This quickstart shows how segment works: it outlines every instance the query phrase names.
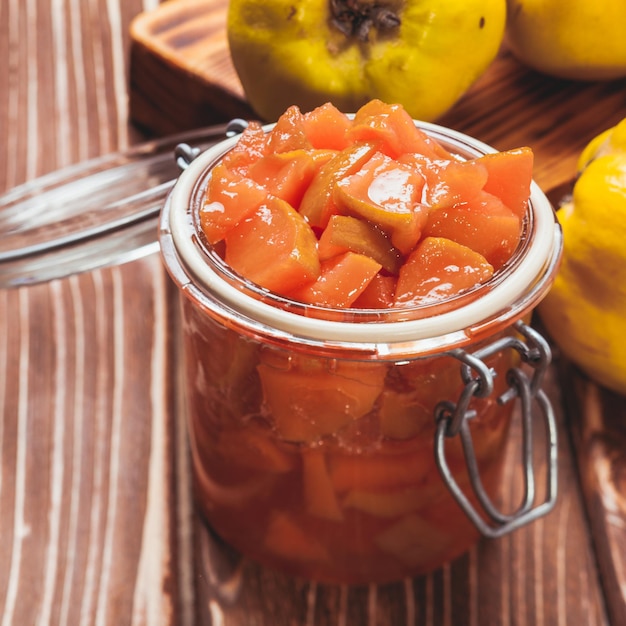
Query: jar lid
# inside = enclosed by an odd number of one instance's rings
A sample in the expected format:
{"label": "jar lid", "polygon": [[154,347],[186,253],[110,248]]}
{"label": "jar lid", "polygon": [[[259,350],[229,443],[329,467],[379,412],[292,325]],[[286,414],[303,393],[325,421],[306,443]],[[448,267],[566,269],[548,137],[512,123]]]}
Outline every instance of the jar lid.
{"label": "jar lid", "polygon": [[[423,316],[429,305],[424,306],[416,319],[385,318],[386,309],[377,321],[342,321],[306,315],[274,305],[266,300],[251,296],[224,278],[200,243],[194,213],[199,208],[194,199],[198,184],[220,157],[235,144],[238,138],[234,136],[200,154],[180,176],[169,197],[162,214],[160,233],[162,251],[169,270],[180,287],[209,306],[223,307],[225,314],[236,317],[238,323],[262,327],[297,340],[327,345],[340,344],[375,353],[379,356],[401,352],[407,343],[427,352],[465,344],[495,327],[512,324],[535,306],[548,290],[557,268],[561,250],[561,231],[552,206],[537,184],[533,180],[527,213],[526,238],[512,260],[490,280],[472,291],[473,298],[459,300],[460,306],[437,313],[437,304],[432,305],[433,315]],[[416,122],[417,126],[455,153],[465,158],[473,158],[496,151],[491,147],[462,133],[430,123]]]}

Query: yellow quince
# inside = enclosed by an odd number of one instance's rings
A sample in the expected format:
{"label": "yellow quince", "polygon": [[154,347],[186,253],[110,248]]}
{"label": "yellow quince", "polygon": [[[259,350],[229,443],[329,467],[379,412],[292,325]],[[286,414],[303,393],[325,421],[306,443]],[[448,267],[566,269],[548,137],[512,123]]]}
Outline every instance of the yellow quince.
{"label": "yellow quince", "polygon": [[626,76],[626,38],[623,33],[626,22],[626,2],[622,0],[508,0],[507,30],[506,39],[514,54],[525,64],[547,74],[567,79],[598,80],[613,79]]}
{"label": "yellow quince", "polygon": [[329,101],[342,111],[353,112],[372,99],[403,105],[414,119],[433,120],[447,111],[485,70],[497,54],[503,37],[506,18],[506,0],[302,0],[230,0],[227,27],[231,57],[249,103],[263,120],[274,121],[291,105],[298,105],[304,113]]}
{"label": "yellow quince", "polygon": [[539,307],[540,315],[548,331],[564,354],[592,378],[607,388],[622,394],[626,392],[626,118],[617,125],[592,140],[581,154],[579,160],[580,174],[574,187],[571,201],[563,205],[557,212],[563,231],[563,250],[562,263],[551,290]]}

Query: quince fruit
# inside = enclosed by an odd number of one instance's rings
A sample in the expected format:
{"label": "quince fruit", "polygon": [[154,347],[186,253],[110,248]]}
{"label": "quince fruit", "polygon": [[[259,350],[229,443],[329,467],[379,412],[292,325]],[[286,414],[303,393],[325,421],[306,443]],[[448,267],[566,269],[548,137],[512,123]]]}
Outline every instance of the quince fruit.
{"label": "quince fruit", "polygon": [[506,22],[506,0],[302,0],[230,0],[227,27],[231,57],[249,103],[258,115],[266,121],[276,120],[290,105],[297,105],[304,113],[330,101],[341,111],[355,111],[372,99],[403,105],[413,118],[431,121],[446,112],[485,70],[499,51]]}
{"label": "quince fruit", "polygon": [[623,32],[626,21],[626,2],[622,0],[605,0],[601,2],[586,0],[508,0],[507,27],[507,42],[516,57],[525,64],[543,73],[562,78],[584,80],[608,80],[626,76],[626,39]]}
{"label": "quince fruit", "polygon": [[605,387],[622,394],[626,393],[626,228],[626,118],[617,125],[591,141],[582,153],[579,160],[580,174],[574,187],[571,201],[565,203],[557,212],[563,231],[563,250],[562,263],[551,290],[539,307],[540,316],[547,330],[565,355],[592,378]]}

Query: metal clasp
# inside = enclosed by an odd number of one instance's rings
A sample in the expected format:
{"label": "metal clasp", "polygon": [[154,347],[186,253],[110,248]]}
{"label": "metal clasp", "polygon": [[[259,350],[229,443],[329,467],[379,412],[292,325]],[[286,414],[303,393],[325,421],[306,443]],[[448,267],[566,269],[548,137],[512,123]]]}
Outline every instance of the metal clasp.
{"label": "metal clasp", "polygon": [[[181,143],[176,146],[174,152],[176,163],[181,171],[184,171],[191,163],[201,153],[201,149],[196,147],[192,147],[185,143]],[[248,122],[239,118],[235,118],[230,121],[226,127],[225,133],[225,137],[229,138],[242,133],[248,125]]]}
{"label": "metal clasp", "polygon": [[[435,409],[436,428],[435,443],[435,457],[441,475],[457,502],[483,535],[491,538],[500,537],[548,513],[555,505],[557,493],[557,435],[556,422],[551,404],[541,387],[544,374],[551,360],[551,352],[548,344],[540,334],[519,320],[514,326],[522,337],[504,337],[470,354],[461,349],[448,352],[461,362],[461,375],[465,385],[456,404],[451,402],[440,402]],[[494,372],[485,364],[484,359],[505,349],[514,349],[520,354],[522,362],[533,370],[532,378],[519,368],[512,368],[507,373],[508,389],[496,400],[502,405],[519,398],[521,406],[523,460],[524,470],[524,491],[523,500],[517,510],[508,515],[497,510],[483,487],[471,435],[469,422],[476,414],[469,407],[472,397],[485,398],[492,394],[494,387]],[[543,418],[546,435],[547,470],[545,501],[534,507],[536,495],[533,461],[533,407],[538,409],[538,418]],[[454,478],[445,458],[445,438],[460,436],[471,484],[484,515],[476,510]],[[491,523],[484,520],[485,515]]]}

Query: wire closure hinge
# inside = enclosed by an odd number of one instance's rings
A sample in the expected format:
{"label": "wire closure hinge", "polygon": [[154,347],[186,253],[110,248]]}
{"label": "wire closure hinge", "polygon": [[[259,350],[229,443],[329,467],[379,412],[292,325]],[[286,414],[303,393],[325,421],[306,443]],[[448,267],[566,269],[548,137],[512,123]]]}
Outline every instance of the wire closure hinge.
{"label": "wire closure hinge", "polygon": [[[198,157],[201,152],[201,149],[196,147],[192,147],[185,143],[181,143],[175,146],[174,155],[177,165],[181,171],[181,172],[187,169],[193,160]],[[226,139],[242,133],[248,125],[248,122],[239,118],[234,118],[227,125],[225,133]]]}
{"label": "wire closure hinge", "polygon": [[[436,427],[435,444],[435,458],[442,477],[457,502],[483,535],[492,538],[499,537],[510,532],[547,514],[555,505],[557,493],[557,437],[556,422],[551,404],[541,387],[545,372],[551,360],[551,351],[543,336],[519,320],[514,326],[522,337],[504,337],[471,354],[459,349],[448,353],[461,361],[461,375],[465,384],[457,403],[445,401],[438,404],[435,410]],[[521,407],[524,490],[522,502],[516,511],[508,515],[497,510],[484,488],[480,476],[469,425],[476,412],[470,409],[471,398],[486,398],[494,392],[494,373],[482,360],[506,349],[514,349],[520,354],[522,362],[533,370],[530,378],[521,368],[513,368],[507,372],[508,389],[497,399],[501,405],[519,399]],[[445,439],[459,435],[461,439],[471,485],[483,512],[479,513],[459,486],[448,466],[445,456]],[[547,464],[545,501],[535,506],[536,488],[533,458],[533,422],[542,418],[546,434],[546,446]]]}

